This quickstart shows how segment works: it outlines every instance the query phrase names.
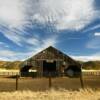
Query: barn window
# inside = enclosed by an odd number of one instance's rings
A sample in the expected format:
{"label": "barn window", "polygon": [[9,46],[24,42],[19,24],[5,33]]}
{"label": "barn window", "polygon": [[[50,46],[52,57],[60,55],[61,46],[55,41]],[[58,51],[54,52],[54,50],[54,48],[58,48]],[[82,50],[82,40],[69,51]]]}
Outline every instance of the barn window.
{"label": "barn window", "polygon": [[64,60],[63,65],[66,65],[66,62]]}
{"label": "barn window", "polygon": [[43,53],[46,53],[46,51],[43,51]]}

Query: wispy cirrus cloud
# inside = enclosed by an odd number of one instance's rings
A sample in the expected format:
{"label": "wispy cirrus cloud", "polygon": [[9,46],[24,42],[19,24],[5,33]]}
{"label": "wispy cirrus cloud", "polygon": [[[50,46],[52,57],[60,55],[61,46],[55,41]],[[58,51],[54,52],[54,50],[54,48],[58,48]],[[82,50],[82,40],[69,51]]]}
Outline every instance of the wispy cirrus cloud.
{"label": "wispy cirrus cloud", "polygon": [[7,43],[1,42],[0,43],[0,49],[5,48],[5,49],[9,48],[9,45],[5,44]]}
{"label": "wispy cirrus cloud", "polygon": [[92,31],[98,29],[100,29],[100,24],[90,27],[82,32],[84,32],[84,33]]}
{"label": "wispy cirrus cloud", "polygon": [[[35,4],[31,3],[31,8],[38,8],[36,9],[35,10],[30,12],[32,16],[33,19],[32,20],[38,23],[44,24],[49,22],[49,23],[54,25],[56,29],[61,30],[65,29],[72,30],[79,30],[83,28],[87,25],[93,20],[94,20],[97,14],[97,11],[95,11],[95,8],[93,4],[94,0],[75,0],[77,1],[73,0],[69,0],[71,1],[67,0],[66,1],[64,0],[58,0],[60,1],[56,0],[55,1],[53,0],[48,0],[50,1],[44,0],[39,0],[37,3],[35,0]],[[30,0],[32,1],[34,0]]]}
{"label": "wispy cirrus cloud", "polygon": [[[31,46],[26,47],[28,46],[23,47],[23,49],[26,49],[27,47],[27,50],[23,52],[22,51],[18,51],[9,49],[9,46],[8,48],[6,44],[4,47],[4,44],[6,43],[0,42],[0,48],[1,46],[0,51],[0,60],[13,60],[11,61],[18,60],[24,60],[28,58],[41,51],[41,50],[46,48],[47,47],[53,45],[51,46],[55,46],[55,45],[57,42],[56,37],[53,36],[53,37],[48,38],[44,40],[42,40],[40,41],[33,38],[32,38],[28,40],[27,39],[27,44],[28,42]],[[5,48],[6,46],[6,50]]]}
{"label": "wispy cirrus cloud", "polygon": [[[48,0],[50,1],[44,0],[37,0],[39,1],[33,0],[22,0],[24,1],[16,0],[0,0],[0,25],[3,26],[5,26],[0,28],[3,32],[4,36],[11,40],[12,41],[16,43],[21,44],[18,42],[22,40],[19,38],[17,38],[18,36],[21,37],[20,33],[21,34],[27,34],[27,32],[23,32],[25,27],[30,27],[28,28],[35,26],[33,25],[41,24],[45,26],[48,24],[50,24],[49,27],[55,27],[56,30],[79,30],[83,28],[87,25],[98,16],[95,16],[98,14],[93,4],[94,2],[94,0],[75,0],[77,1],[71,0],[58,0]],[[10,33],[12,36],[10,39]],[[17,34],[16,31],[16,27],[17,29]],[[16,38],[14,37],[16,34]],[[6,29],[6,33],[5,31]],[[10,32],[11,30],[11,33]]]}
{"label": "wispy cirrus cloud", "polygon": [[1,3],[0,10],[0,22],[3,24],[5,24],[12,28],[13,27],[18,27],[22,25],[25,26],[25,25],[30,27],[32,25],[31,23],[33,20],[33,23],[45,24],[47,23],[51,24],[56,27],[55,28],[63,30],[61,29],[65,29],[76,30],[83,28],[84,27],[97,17],[96,15],[98,15],[98,11],[95,10],[95,8],[94,4],[93,4],[95,0],[75,0],[77,1],[72,0],[68,1],[70,0],[52,0],[46,1],[48,0],[37,0],[39,1],[33,0],[22,0],[24,1],[16,0],[4,0],[2,1],[0,0],[0,5]]}

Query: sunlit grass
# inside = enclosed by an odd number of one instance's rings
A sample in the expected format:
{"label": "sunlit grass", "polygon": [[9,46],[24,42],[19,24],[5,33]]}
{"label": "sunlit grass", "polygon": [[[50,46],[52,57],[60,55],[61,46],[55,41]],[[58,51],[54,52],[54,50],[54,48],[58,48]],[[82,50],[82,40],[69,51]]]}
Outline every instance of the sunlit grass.
{"label": "sunlit grass", "polygon": [[52,90],[42,91],[44,92],[36,91],[38,92],[32,91],[24,91],[8,92],[0,92],[0,100],[100,100],[100,92],[99,90],[85,89],[83,90],[81,89],[77,91],[76,89],[76,91],[68,90],[61,89],[57,90],[51,89]]}

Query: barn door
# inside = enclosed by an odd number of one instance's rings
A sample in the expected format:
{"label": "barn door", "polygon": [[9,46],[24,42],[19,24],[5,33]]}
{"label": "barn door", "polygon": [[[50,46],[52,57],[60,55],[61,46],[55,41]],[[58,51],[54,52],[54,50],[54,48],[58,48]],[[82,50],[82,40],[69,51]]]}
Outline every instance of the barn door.
{"label": "barn door", "polygon": [[48,62],[50,61],[43,61],[43,72],[46,76],[46,73],[48,75],[50,73],[55,73],[56,71],[56,61]]}

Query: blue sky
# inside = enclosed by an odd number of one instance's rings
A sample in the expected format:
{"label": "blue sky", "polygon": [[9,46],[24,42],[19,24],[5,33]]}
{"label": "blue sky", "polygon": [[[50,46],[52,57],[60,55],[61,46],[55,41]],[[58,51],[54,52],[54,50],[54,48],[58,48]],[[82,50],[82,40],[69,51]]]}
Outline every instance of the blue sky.
{"label": "blue sky", "polygon": [[90,60],[100,60],[100,0],[49,0],[0,0],[0,60],[23,60],[34,55],[36,53],[48,47],[49,46],[53,46],[57,48],[63,52],[74,58],[74,59],[87,61]]}

